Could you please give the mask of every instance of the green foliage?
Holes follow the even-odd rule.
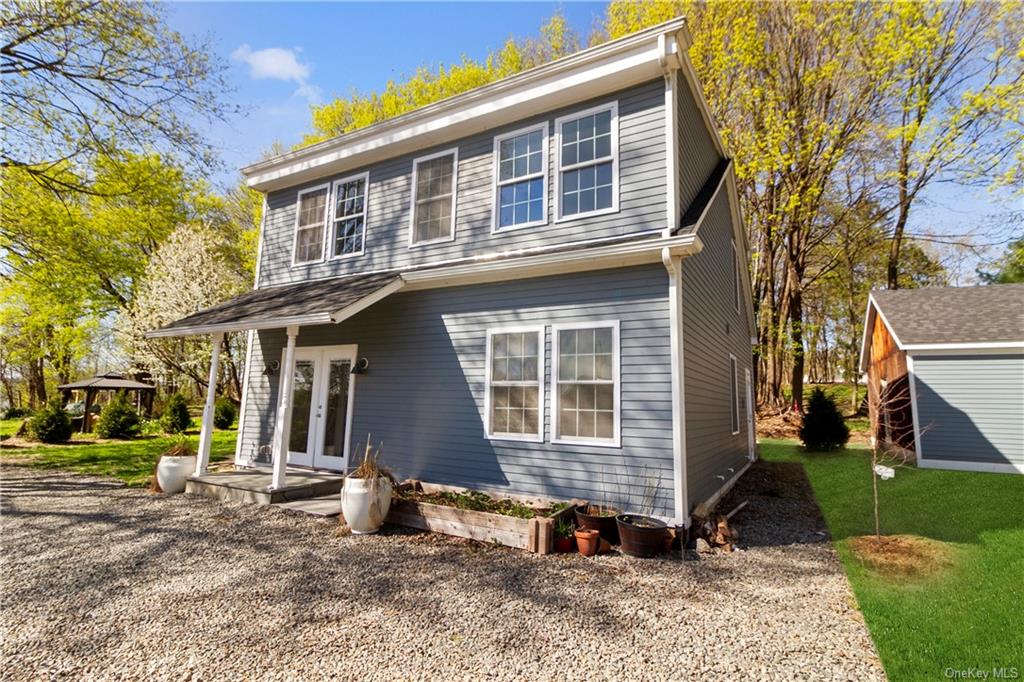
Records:
[[[12,406],[7,408],[3,413],[1,418],[5,420],[20,419],[31,416],[32,412],[29,408],[23,407],[16,407]]]
[[[174,393],[169,397],[160,421],[162,427],[165,432],[172,434],[183,433],[190,425],[191,421],[186,400],[180,393]]]
[[[214,410],[213,422],[215,427],[222,430],[231,428],[237,416],[237,408],[231,400],[222,396],[216,400]]]
[[[979,279],[988,284],[1024,283],[1024,237],[1010,243],[1006,251],[1001,258],[996,261],[996,272],[990,272],[978,270]]]
[[[556,537],[562,539],[567,539],[573,537],[574,529],[574,525],[572,521],[563,517],[557,520],[554,525],[554,532]]]
[[[127,395],[123,392],[118,392],[103,408],[95,424],[94,429],[97,435],[102,438],[117,439],[129,439],[138,436],[141,430],[141,424],[139,415],[129,402]]]
[[[30,436],[35,440],[45,443],[62,443],[68,441],[72,434],[72,425],[71,420],[58,401],[53,400],[35,414],[30,421],[28,428]]]
[[[313,132],[305,137],[302,144],[308,145],[389,119],[426,105],[470,90],[522,71],[576,52],[579,48],[579,39],[569,28],[564,16],[557,12],[541,29],[541,38],[520,40],[509,38],[501,49],[488,55],[482,62],[464,56],[459,63],[446,66],[442,64],[435,69],[424,66],[416,70],[414,74],[398,81],[389,81],[382,91],[365,94],[354,92],[347,98],[340,98],[321,106],[314,106],[312,112]]]
[[[801,439],[808,451],[825,452],[841,448],[846,444],[849,438],[849,430],[841,414],[834,401],[820,388],[816,387],[811,393],[800,433]]]

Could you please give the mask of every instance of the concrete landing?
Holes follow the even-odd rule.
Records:
[[[189,477],[185,492],[215,499],[261,505],[277,504],[339,494],[345,477],[338,473],[301,470],[288,470],[285,479],[285,487],[272,491],[267,489],[273,479],[270,471],[241,469]]]
[[[339,493],[334,494],[285,502],[278,504],[277,506],[284,509],[301,512],[315,516],[324,517],[333,517],[341,515],[341,503]]]

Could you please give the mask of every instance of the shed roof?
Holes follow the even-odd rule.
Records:
[[[910,289],[872,292],[871,297],[895,336],[900,347],[928,344],[947,344],[951,345],[1008,342],[1024,342],[1024,284],[1003,284],[974,287]]]
[[[115,373],[103,373],[90,378],[58,386],[58,389],[65,390],[89,388],[99,390],[136,390],[155,389],[155,386],[148,384],[124,378],[122,375]]]

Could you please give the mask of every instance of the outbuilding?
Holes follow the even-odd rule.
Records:
[[[1024,474],[1024,283],[957,288],[933,288],[871,292],[867,308],[860,364],[861,371],[866,373],[873,440],[886,439],[913,453],[919,467]]]

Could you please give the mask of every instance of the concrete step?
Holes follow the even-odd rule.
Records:
[[[341,512],[341,505],[340,494],[336,493],[332,494],[284,502],[276,504],[279,508],[301,512],[315,516],[324,517],[332,517],[339,516]]]
[[[305,499],[339,494],[343,483],[343,476],[337,474],[305,471],[287,472],[285,487],[272,491],[267,490],[272,478],[268,472],[252,470],[237,470],[190,477],[186,483],[186,493],[194,494],[219,500],[262,505],[276,504]]]

